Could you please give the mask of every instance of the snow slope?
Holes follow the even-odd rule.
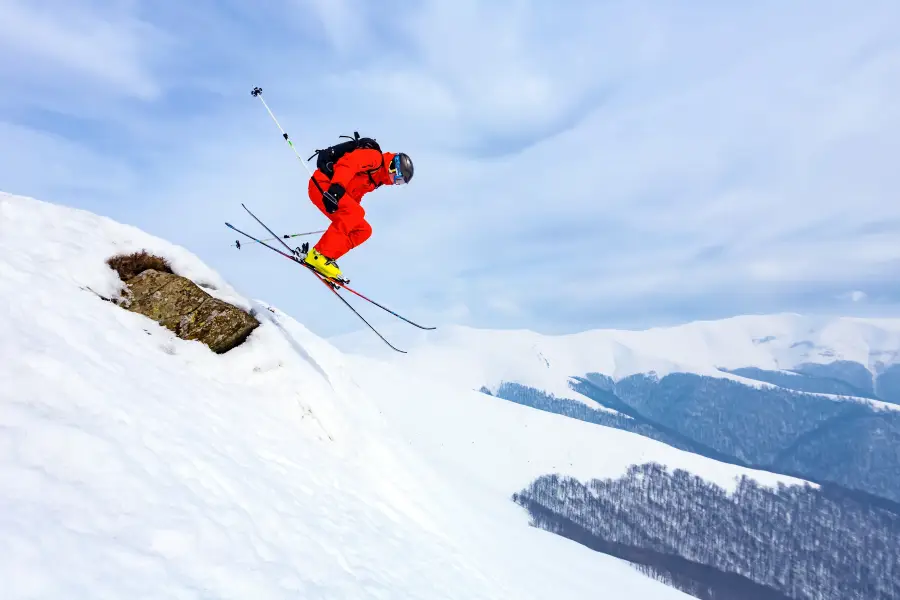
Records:
[[[537,388],[562,397],[576,398],[596,407],[596,402],[571,390],[568,384],[571,377],[598,372],[619,380],[634,374],[655,372],[660,377],[672,372],[689,372],[735,380],[757,387],[770,385],[722,372],[720,368],[756,367],[771,370],[790,369],[802,363],[828,363],[838,360],[856,361],[873,370],[880,364],[888,365],[900,362],[900,319],[825,318],[791,314],[743,316],[713,321],[698,321],[676,326],[634,331],[603,329],[568,335],[545,335],[525,330],[485,330],[460,326],[444,327],[432,332],[410,332],[402,328],[391,329],[392,340],[409,352],[405,356],[387,350],[364,332],[336,337],[329,340],[345,352],[380,358],[411,372],[470,389],[480,389],[483,385],[494,392],[502,382],[512,382]]]
[[[636,436],[533,410],[478,393],[438,384],[373,359],[346,356],[276,308],[244,297],[187,250],[105,218],[32,199],[0,194],[0,553],[4,598],[461,598],[684,598],[688,596],[641,575],[627,564],[529,526],[526,513],[509,499],[542,473],[557,472],[585,478],[620,475],[633,462],[655,460],[686,469],[728,486],[743,472],[769,483],[790,479],[724,465]],[[98,298],[115,294],[120,282],[104,262],[112,254],[142,249],[158,253],[217,297],[254,311],[262,323],[245,344],[224,355],[215,355],[200,343],[183,341],[155,323]]]

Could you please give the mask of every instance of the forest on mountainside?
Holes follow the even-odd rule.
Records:
[[[555,474],[541,476],[512,498],[530,513],[532,525],[564,536],[591,548],[636,563],[642,571],[696,597],[719,600],[887,600],[900,598],[900,512],[897,505],[869,501],[870,497],[835,487],[791,486],[765,487],[746,477],[739,479],[733,493],[681,469],[670,472],[664,465],[649,463],[632,466],[623,477],[585,482]]]

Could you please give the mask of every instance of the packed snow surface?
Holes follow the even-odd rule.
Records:
[[[686,595],[642,575],[623,562],[529,526],[527,514],[509,498],[539,475],[554,472],[586,478],[619,476],[632,463],[653,460],[686,469],[728,487],[743,473],[769,484],[789,479],[717,463],[638,436],[530,409],[455,386],[445,385],[374,358],[347,357],[275,307],[245,298],[186,249],[99,216],[27,198],[0,194],[0,557],[3,598],[329,598],[497,598],[687,599]],[[218,356],[199,343],[182,341],[156,323],[99,298],[114,296],[122,283],[104,261],[114,254],[143,249],[165,256],[178,274],[188,276],[215,296],[254,312],[262,323],[244,345]],[[519,333],[527,343],[539,338]]]

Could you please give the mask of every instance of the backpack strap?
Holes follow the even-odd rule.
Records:
[[[309,161],[321,153],[335,148],[341,144],[337,144],[328,147],[324,149],[318,149],[306,160]],[[352,141],[357,141],[360,137],[358,132],[354,132],[355,134],[355,138],[350,136],[344,135],[339,136],[339,138],[346,138]]]
[[[381,158],[381,164],[377,167],[373,169],[365,171],[371,182],[374,187],[379,187],[383,184],[375,181],[373,177],[373,173],[377,172],[383,168],[385,163],[384,162],[384,157],[382,153]]]
[[[317,168],[330,180],[333,176],[334,165],[346,154],[358,149],[365,148],[377,149],[380,153],[380,146],[374,138],[360,137],[359,132],[354,130],[354,136],[341,135],[340,138],[347,138],[348,141],[339,143],[328,147],[324,149],[317,149],[314,154],[307,159],[308,161],[318,156],[317,163]],[[377,186],[371,172],[367,172],[371,182]],[[383,166],[383,156],[382,159],[382,164],[376,171]]]
[[[358,132],[354,131],[354,140],[356,143],[356,149],[373,149],[381,151],[380,146],[374,138],[361,138]],[[373,186],[378,187],[382,184],[375,181],[372,174],[384,167],[384,159],[382,154],[381,159],[381,164],[377,167],[373,169],[364,171],[367,175]],[[350,136],[341,136],[345,138]]]

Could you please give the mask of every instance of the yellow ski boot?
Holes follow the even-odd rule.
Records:
[[[321,254],[314,248],[307,253],[304,262],[326,277],[332,279],[340,279],[342,274],[340,269],[335,261],[328,258]]]

